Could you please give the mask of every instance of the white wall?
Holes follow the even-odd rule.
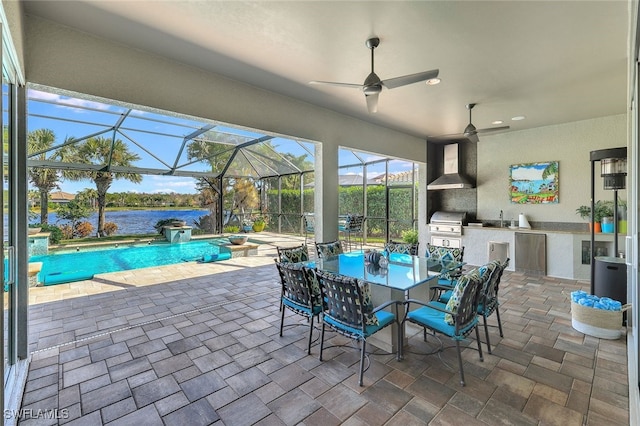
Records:
[[[555,222],[585,222],[574,212],[580,205],[590,205],[590,177],[591,169],[590,152],[601,149],[627,146],[627,116],[622,114],[617,115],[514,132],[509,132],[493,135],[481,135],[478,145],[478,172],[477,179],[478,219],[483,220],[498,220],[500,210],[503,210],[505,219],[517,219],[519,213],[524,213],[530,221]],[[509,167],[513,164],[548,161],[559,161],[559,204],[511,204],[509,192]],[[596,164],[596,199],[613,200],[613,191],[603,191],[598,161]],[[618,192],[620,198],[627,199],[626,192],[622,190]]]

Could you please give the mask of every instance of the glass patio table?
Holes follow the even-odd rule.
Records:
[[[363,252],[350,252],[326,259],[320,259],[312,265],[318,269],[359,279],[371,285],[372,303],[376,306],[390,300],[403,301],[408,298],[410,292],[413,299],[429,300],[431,295],[429,282],[437,283],[437,278],[444,273],[454,270],[463,266],[464,262],[436,261],[429,258],[397,253],[392,253],[388,255],[389,262],[387,268],[382,268],[375,264],[366,262]],[[395,325],[382,330],[366,340],[381,349],[391,352],[397,351],[397,329]],[[404,316],[404,305],[396,305],[395,312],[400,321]]]
[[[387,268],[382,268],[378,265],[366,262],[362,252],[349,252],[331,258],[317,261],[315,265],[317,269],[356,278],[375,285],[382,286],[397,290],[408,291],[429,281],[437,278],[444,273],[463,266],[462,262],[447,262],[435,261],[429,258],[397,253],[391,253],[388,257],[389,263]]]

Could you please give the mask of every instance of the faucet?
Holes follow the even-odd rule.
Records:
[[[501,228],[504,227],[503,218],[503,210],[500,210],[500,226]]]

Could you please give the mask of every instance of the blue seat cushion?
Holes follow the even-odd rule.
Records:
[[[412,322],[437,331],[457,340],[461,340],[464,339],[465,332],[473,327],[477,321],[477,319],[465,329],[460,331],[460,332],[457,336],[455,332],[455,325],[448,324],[445,320],[445,312],[443,312],[426,306],[421,307],[421,308],[411,311],[407,314],[407,318]],[[437,302],[432,302],[432,304],[444,309],[447,306],[443,303]]]
[[[385,327],[395,320],[395,314],[385,311],[379,311],[375,313],[378,321],[378,325],[365,325],[365,334],[362,336],[362,330],[354,327],[347,326],[342,323],[335,320],[331,317],[325,314],[323,321],[336,328],[346,331],[351,334],[364,337],[367,338],[381,329]]]
[[[314,306],[312,311],[307,306],[297,303],[292,300],[287,298],[283,298],[283,304],[297,311],[304,312],[307,316],[318,315],[322,310],[322,306]]]

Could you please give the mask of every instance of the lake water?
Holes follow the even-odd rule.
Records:
[[[154,226],[159,220],[175,218],[186,221],[187,225],[195,228],[194,221],[205,215],[209,214],[208,210],[204,209],[192,210],[161,210],[141,210],[119,211],[109,211],[105,212],[105,218],[106,222],[113,222],[119,227],[115,235],[142,234],[156,233]],[[94,227],[94,231],[97,230],[98,214],[94,213],[87,219]],[[57,219],[56,213],[49,213],[49,224],[54,225],[61,225],[62,223],[56,223]],[[39,220],[39,215],[36,220],[31,222],[37,223]]]

